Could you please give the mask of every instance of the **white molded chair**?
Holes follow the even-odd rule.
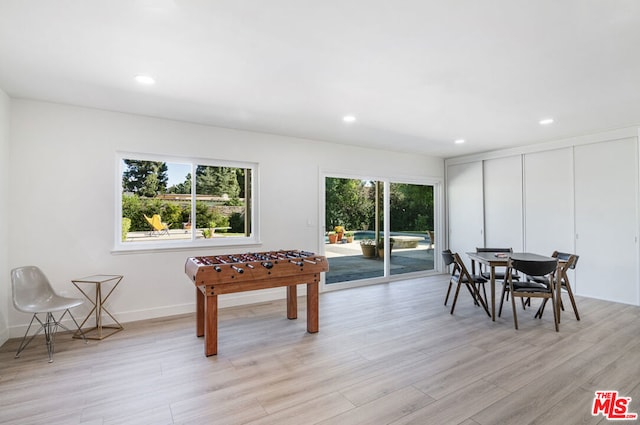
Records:
[[[84,304],[82,299],[63,297],[55,293],[49,281],[42,271],[37,266],[26,266],[13,269],[11,273],[13,306],[19,311],[33,314],[31,321],[15,356],[17,359],[27,346],[40,332],[44,330],[49,358],[49,363],[53,362],[53,358],[55,337],[58,327],[70,331],[60,322],[68,312],[86,343],[86,339],[84,333],[71,313],[69,309]],[[40,329],[27,340],[28,333],[35,319],[40,325]],[[64,312],[56,321],[53,312]],[[43,320],[37,315],[42,313],[47,317]]]

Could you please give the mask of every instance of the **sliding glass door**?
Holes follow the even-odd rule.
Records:
[[[384,277],[384,263],[378,260],[378,245],[381,240],[379,235],[384,231],[382,221],[380,202],[383,196],[383,185],[377,181],[344,178],[326,177],[325,182],[325,254],[329,260],[330,271],[325,274],[325,284],[332,284],[379,277]]]
[[[352,178],[325,177],[325,252],[331,268],[325,275],[325,284],[332,285],[367,279],[380,278],[417,272],[422,272],[434,269],[433,253],[434,243],[434,187],[430,185],[411,184]],[[385,211],[389,217],[385,219]],[[389,192],[387,197],[385,190]]]
[[[390,183],[389,213],[390,217],[390,235],[393,248],[390,258],[390,274],[395,275],[430,270],[434,269],[434,189],[432,185],[407,184],[403,183]]]

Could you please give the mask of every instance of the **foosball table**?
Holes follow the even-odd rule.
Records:
[[[191,257],[186,260],[185,273],[196,286],[196,333],[198,337],[204,336],[205,356],[217,355],[217,322],[218,310],[217,299],[218,295],[239,292],[287,286],[287,318],[297,319],[297,284],[307,284],[307,332],[316,333],[319,329],[319,289],[320,273],[328,271],[329,267],[326,258],[311,252],[294,250],[280,250],[267,252]]]

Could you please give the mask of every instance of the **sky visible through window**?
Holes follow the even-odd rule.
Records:
[[[191,171],[191,166],[188,164],[171,163],[167,163],[168,173],[168,187],[181,183],[186,182],[186,177]]]

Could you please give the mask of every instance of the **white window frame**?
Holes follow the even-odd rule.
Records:
[[[212,247],[241,246],[251,246],[261,244],[260,236],[259,191],[259,163],[205,158],[170,156],[166,155],[128,152],[116,152],[115,212],[114,241],[114,252],[168,250],[177,250]],[[191,207],[193,220],[195,224],[196,196],[195,172],[197,166],[229,167],[251,169],[251,209],[250,214],[251,232],[250,236],[210,238],[196,238],[195,225],[190,239],[174,240],[140,241],[122,242],[122,177],[124,170],[123,164],[125,159],[129,159],[145,161],[155,161],[171,163],[190,164],[193,183],[191,189]]]

